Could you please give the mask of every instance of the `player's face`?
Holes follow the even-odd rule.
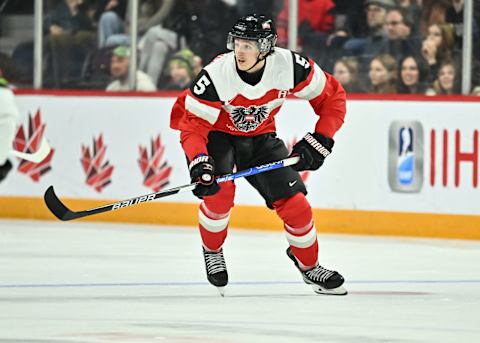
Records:
[[[257,46],[255,42],[247,40],[239,39],[235,39],[234,44],[234,48],[235,56],[238,68],[242,71],[246,71],[253,67],[257,61],[259,55],[259,51]]]
[[[403,83],[407,86],[412,86],[418,83],[419,77],[419,72],[418,67],[415,60],[411,57],[407,57],[402,64],[401,69],[401,77],[403,81]]]

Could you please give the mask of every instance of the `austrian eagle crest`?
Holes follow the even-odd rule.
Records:
[[[238,130],[244,132],[248,132],[253,131],[263,122],[267,119],[269,115],[267,106],[263,105],[264,106],[254,106],[244,107],[240,106],[231,108],[230,115],[232,121]]]

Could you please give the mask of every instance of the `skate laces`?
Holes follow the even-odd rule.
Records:
[[[323,283],[327,281],[333,274],[334,276],[335,272],[322,267],[322,266],[319,265],[314,268],[304,272],[306,276],[310,279],[314,281],[319,281]]]
[[[223,250],[219,252],[216,252],[204,251],[205,262],[206,264],[208,274],[215,274],[224,271],[226,271],[226,265],[225,260],[223,254]]]

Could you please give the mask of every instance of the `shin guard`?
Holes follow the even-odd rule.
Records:
[[[212,251],[219,251],[221,248],[226,238],[230,215],[230,211],[233,206],[233,201],[235,190],[235,185],[231,182],[221,183],[221,190],[216,194],[212,196],[206,196],[200,206],[199,213],[199,228],[203,244],[206,249]]]
[[[273,204],[276,211],[279,216],[283,221],[287,240],[289,243],[292,252],[298,261],[302,269],[308,269],[313,267],[317,264],[318,258],[318,248],[317,235],[312,216],[311,208],[303,193],[298,193],[291,197],[277,201]]]

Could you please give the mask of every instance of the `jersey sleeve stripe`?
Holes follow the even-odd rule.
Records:
[[[185,102],[185,108],[191,113],[202,119],[203,119],[214,125],[218,118],[220,113],[220,109],[215,108],[202,103],[191,96],[187,94]]]
[[[321,94],[325,86],[326,82],[326,77],[322,70],[318,66],[317,64],[314,64],[313,76],[310,82],[303,88],[299,91],[293,94],[296,96],[303,99],[310,100],[316,97]]]

